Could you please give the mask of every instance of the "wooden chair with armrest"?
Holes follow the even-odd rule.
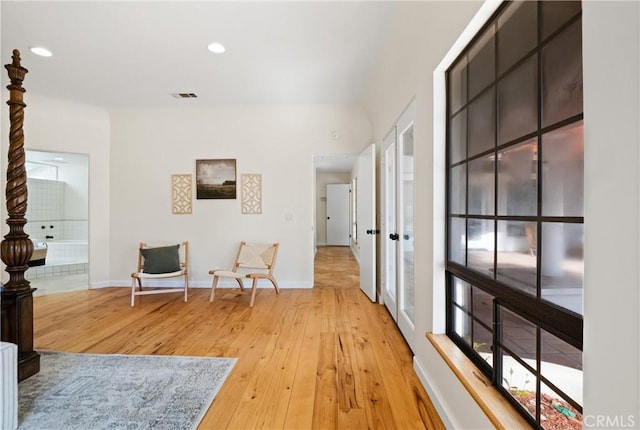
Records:
[[[188,290],[188,242],[187,241],[177,244],[158,246],[154,246],[143,243],[139,244],[138,260],[137,271],[131,274],[132,281],[131,298],[131,307],[135,306],[135,296],[142,295],[184,292],[184,301],[187,302]],[[176,277],[183,277],[183,286],[176,288],[158,288],[143,290],[142,280],[151,281]],[[138,290],[135,289],[137,284]]]
[[[244,291],[243,279],[252,279],[251,295],[249,307],[253,307],[258,283],[259,279],[265,279],[271,282],[278,295],[279,293],[279,288],[273,273],[279,247],[279,243],[249,243],[242,241],[237,252],[235,261],[231,270],[212,270],[208,273],[213,275],[212,288],[209,302],[213,302],[218,285],[219,279],[224,278],[235,279],[240,287],[241,291]],[[261,270],[256,273],[252,270]],[[245,272],[249,269],[249,273]]]

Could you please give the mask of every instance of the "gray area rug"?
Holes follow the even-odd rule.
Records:
[[[134,430],[150,429],[159,430],[195,429],[236,362],[236,358],[221,358],[133,355],[79,354],[41,351],[41,368],[40,372],[19,384],[19,430],[119,429]]]

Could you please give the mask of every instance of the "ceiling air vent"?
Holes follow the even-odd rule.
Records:
[[[175,98],[197,98],[198,96],[194,93],[172,93],[171,95]]]

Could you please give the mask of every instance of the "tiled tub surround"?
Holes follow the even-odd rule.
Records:
[[[87,273],[88,269],[88,242],[76,240],[48,240],[44,242],[47,247],[46,265],[42,266],[31,267],[26,274],[28,279],[35,279],[40,277],[59,276],[74,274]]]
[[[47,264],[48,265],[29,268],[25,274],[25,277],[29,280],[52,277],[63,276],[78,274],[84,274],[88,273],[88,263],[63,264],[61,265],[51,265]]]
[[[26,275],[27,279],[35,279],[56,276],[63,276],[88,273],[88,219],[67,219],[65,212],[65,199],[66,183],[58,181],[44,180],[30,178],[28,182],[29,198],[26,216],[28,222],[25,226],[25,231],[31,239],[39,244],[46,243],[47,251],[45,265],[28,268]]]

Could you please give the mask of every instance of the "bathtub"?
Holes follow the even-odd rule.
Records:
[[[75,240],[56,239],[44,241],[47,247],[47,265],[52,264],[67,264],[88,263],[88,241],[84,240]]]

